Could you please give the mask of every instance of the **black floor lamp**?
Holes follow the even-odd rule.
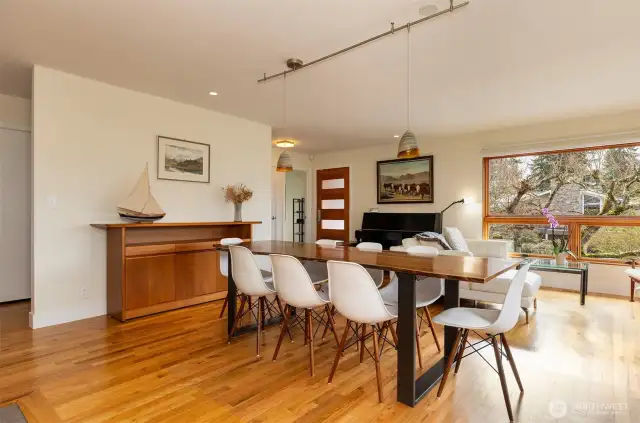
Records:
[[[453,206],[457,204],[468,204],[472,202],[472,199],[468,197],[463,197],[465,198],[452,202],[451,204],[441,211],[441,214],[445,214],[443,213],[446,211]]]

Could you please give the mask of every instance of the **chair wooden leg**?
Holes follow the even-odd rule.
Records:
[[[265,331],[266,311],[267,305],[267,301],[266,297],[262,297],[258,300],[262,302],[260,313],[258,314],[262,322],[261,323],[261,327],[263,332]]]
[[[342,338],[338,347],[335,359],[328,379],[328,383],[331,383],[335,373],[341,356],[342,356],[342,352],[345,346],[350,329],[350,324],[351,322],[347,319],[346,323]]]
[[[521,307],[525,314],[526,322],[526,324],[529,324],[529,312],[527,308],[523,307]]]
[[[492,339],[492,343],[493,347],[499,375],[504,398],[505,402],[510,421],[512,422],[514,421],[513,414],[510,401],[507,384],[502,361],[502,355],[499,349],[497,337],[495,335]]]
[[[437,336],[430,312],[429,313],[428,307],[425,306],[424,309],[425,315],[427,319],[431,332],[437,347],[438,352],[441,352],[441,346]]]
[[[278,309],[279,312],[282,317],[281,324],[282,325],[285,318],[285,308],[288,306],[283,307],[280,299],[278,295],[276,295],[275,298]],[[287,331],[290,341],[293,342],[293,338],[291,332],[289,328],[287,328]]]
[[[521,392],[525,392],[517,369],[516,364],[511,351],[510,347],[504,334],[500,334],[500,338],[503,345],[509,361],[516,380]]]
[[[390,321],[389,323],[389,327],[396,349],[398,344],[398,339],[397,335],[393,322]]]
[[[461,363],[462,358],[463,360],[464,353],[466,346],[469,330],[465,329],[461,340],[461,344],[459,350],[459,352],[456,359],[456,364],[454,372],[456,374],[458,373]]]
[[[423,368],[420,341],[420,334],[417,324],[416,326],[416,345],[418,360],[419,366],[421,370]]]
[[[230,343],[232,338],[234,335],[236,331],[240,321],[240,317],[243,313],[244,307],[247,301],[247,296],[242,296],[241,303],[240,307],[239,308],[236,313],[236,315],[234,318],[233,328],[228,338],[228,343]]]
[[[226,298],[225,296],[221,311],[219,315],[219,318],[222,318],[224,315],[225,310],[227,306],[228,300],[227,296]]]
[[[380,362],[380,358],[378,344],[378,334],[375,325],[372,325],[373,346],[374,354],[374,360],[376,372],[377,385],[378,391],[379,402],[383,403],[382,382],[381,377]]]
[[[332,314],[328,304],[326,305],[325,306],[325,311],[327,315],[327,320],[330,330],[334,336],[336,343],[336,345],[339,345],[339,341],[336,328],[335,327],[335,322]],[[325,329],[325,333],[327,329],[327,327],[326,326]]]
[[[537,298],[538,297],[534,298],[534,310],[538,311],[537,310]]]
[[[253,311],[254,305],[251,296],[247,296],[247,302],[249,310],[251,310],[248,315],[249,319],[249,323],[251,324],[253,323],[251,320],[253,316]],[[256,325],[257,323],[257,318],[256,320]]]
[[[635,297],[635,280],[632,278],[630,278],[630,300],[631,302],[635,302],[634,295]]]
[[[335,319],[333,319],[333,317],[335,313],[335,308],[332,304],[329,312],[335,324]],[[325,338],[327,333],[329,329],[328,327],[325,327],[323,331],[322,338],[323,339]]]
[[[385,322],[381,325],[377,324],[376,326],[379,334],[378,339],[379,337],[378,347],[381,351],[382,347],[382,343],[384,340],[383,336],[384,334],[385,329],[388,327],[389,321]]]
[[[454,360],[461,340],[462,333],[462,329],[457,329],[456,337],[455,338],[453,347],[445,365],[444,373],[438,390],[437,397],[439,398],[443,391],[451,369]]]
[[[362,324],[361,334],[360,345],[360,363],[363,363],[365,350],[365,338],[367,329],[367,325],[366,324]]]
[[[263,297],[259,297],[257,301],[258,312],[257,313],[257,325],[256,348],[256,356],[260,359],[260,347],[262,339],[262,322],[263,322],[261,317],[263,312],[263,300],[262,302]]]
[[[280,334],[277,343],[273,357],[273,361],[275,361],[279,352],[285,333],[289,331],[288,325],[289,315],[290,317],[291,308],[287,305],[286,307],[285,305],[284,316]]]
[[[311,309],[305,309],[305,318],[307,331],[307,335],[309,339],[309,369],[310,375],[312,378],[315,374],[314,369],[314,341],[313,332],[312,317],[312,313]]]

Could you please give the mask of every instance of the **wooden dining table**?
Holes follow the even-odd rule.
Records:
[[[493,258],[446,256],[428,257],[393,251],[376,252],[359,250],[353,247],[322,247],[315,244],[280,241],[254,241],[242,244],[256,255],[280,254],[293,256],[301,260],[325,262],[332,260],[357,263],[365,267],[393,271],[398,275],[398,315],[397,332],[398,336],[397,355],[397,401],[413,407],[432,389],[437,385],[443,375],[446,361],[450,354],[454,354],[453,347],[456,334],[456,328],[445,326],[444,356],[428,370],[416,378],[416,356],[415,352],[416,320],[416,284],[417,276],[441,278],[445,280],[444,309],[459,307],[459,280],[474,283],[485,283],[520,264],[521,260],[508,260]],[[237,289],[234,282],[230,255],[229,253],[228,294],[228,316],[234,316],[236,312],[236,301]],[[233,326],[233,317],[228,317],[228,329],[230,334]],[[229,249],[220,245],[218,249]]]

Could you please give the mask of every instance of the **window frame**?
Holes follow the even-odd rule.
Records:
[[[589,147],[553,150],[483,157],[483,222],[482,227],[483,239],[489,239],[489,224],[530,224],[547,225],[549,221],[543,216],[503,215],[494,215],[490,214],[489,193],[489,166],[490,160],[497,159],[522,157],[553,154],[559,154],[588,151],[622,148],[640,147],[640,141],[631,143],[613,144]],[[559,224],[568,226],[570,231],[569,248],[576,256],[578,261],[593,263],[620,265],[625,265],[624,260],[620,259],[592,258],[582,257],[581,226],[591,226],[640,227],[640,216],[617,216],[569,215],[557,215]],[[529,257],[552,257],[548,255],[525,254]],[[522,253],[510,253],[510,257],[523,257]]]

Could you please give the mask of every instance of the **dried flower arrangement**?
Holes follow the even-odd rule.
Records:
[[[242,203],[247,201],[253,197],[253,191],[244,184],[238,184],[236,185],[228,185],[222,189],[224,193],[225,202],[231,202],[235,204]]]

